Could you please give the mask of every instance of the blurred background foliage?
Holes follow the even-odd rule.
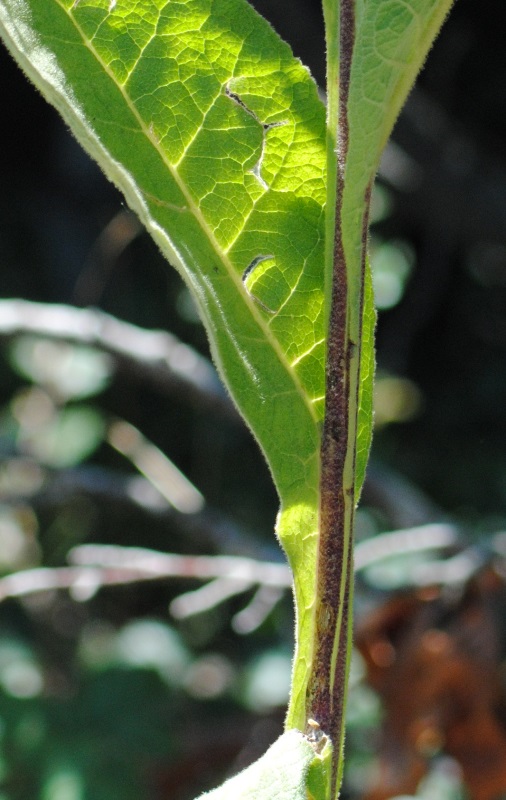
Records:
[[[86,572],[66,572],[69,557],[75,568],[88,543],[114,546],[117,559],[125,547],[144,547],[160,553],[243,557],[283,564],[272,533],[277,503],[270,477],[256,446],[226,398],[207,362],[208,346],[190,296],[118,195],[2,50],[0,54],[0,99],[4,121],[0,133],[0,360],[0,603],[0,800],[128,800],[132,798],[187,800],[256,758],[281,731],[289,682],[293,627],[291,598],[284,588],[218,580],[201,593],[202,580],[190,579],[191,558],[175,576],[149,580],[131,565],[103,563]],[[467,772],[454,742],[454,716],[471,720],[470,739],[486,736],[459,693],[477,670],[476,698],[484,681],[498,689],[484,704],[495,731],[489,750],[505,759],[504,615],[488,613],[502,608],[506,519],[506,66],[503,43],[506,8],[502,0],[459,0],[396,127],[382,163],[373,200],[371,249],[379,317],[375,440],[357,526],[360,544],[357,601],[358,647],[351,678],[346,796],[377,798],[414,793],[439,800],[467,797],[491,800],[506,788],[504,772],[484,789]],[[451,722],[425,718],[442,696],[426,698],[425,710],[395,709],[382,675],[414,633],[433,655],[451,651],[463,671],[452,686]],[[254,2],[324,85],[323,33],[319,0],[292,0],[289,15],[282,0],[258,0]],[[403,789],[385,788],[381,772],[396,720],[415,770]],[[397,674],[398,687],[412,692],[421,674],[436,684],[446,667],[421,665],[419,653],[408,660],[419,672]],[[42,304],[67,304],[89,314]],[[394,607],[399,591],[408,605]],[[487,773],[488,765],[478,759],[478,772]],[[402,528],[401,539],[383,535]],[[407,776],[409,767],[389,763]]]

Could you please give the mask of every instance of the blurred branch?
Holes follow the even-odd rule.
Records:
[[[0,301],[0,337],[29,334],[95,347],[112,356],[118,368],[126,371],[140,380],[148,381],[160,391],[171,394],[178,393],[197,406],[209,408],[231,419],[238,420],[238,415],[221,384],[213,367],[209,361],[169,332],[158,330],[146,330],[120,320],[97,309],[81,309],[66,305],[36,303],[18,299]]]
[[[26,596],[43,591],[52,591],[60,589],[69,589],[75,600],[84,601],[92,598],[102,586],[111,585],[119,585],[158,578],[158,575],[145,574],[142,570],[136,569],[108,568],[86,567],[63,567],[59,568],[39,568],[20,571],[0,578],[0,601],[10,598]]]
[[[436,584],[444,586],[463,586],[485,566],[490,560],[491,554],[484,548],[470,547],[450,558],[439,561],[432,560],[415,566],[411,571],[412,582],[419,586],[428,586]]]
[[[107,440],[112,447],[128,459],[149,482],[176,510],[187,514],[196,513],[203,510],[206,504],[203,496],[189,480],[163,452],[145,437],[139,430],[129,423],[123,420],[116,420],[109,424],[107,435]]]
[[[90,599],[101,586],[169,578],[210,580],[205,586],[176,598],[171,605],[171,611],[179,618],[202,612],[215,606],[224,600],[257,586],[282,590],[291,587],[292,577],[289,565],[237,556],[202,556],[165,553],[144,548],[94,544],[76,546],[67,554],[71,567],[29,569],[0,578],[0,600],[10,597],[22,596],[45,590],[69,588],[78,600]],[[395,554],[448,547],[457,543],[457,532],[455,526],[440,524],[380,535],[356,546],[356,570],[361,570],[377,561]],[[280,592],[257,596],[250,606],[268,606],[279,599]],[[239,626],[246,624],[243,619]]]
[[[401,528],[406,530],[442,520],[443,512],[420,488],[403,475],[382,463],[375,462],[373,458],[368,466],[362,497],[362,504],[368,505],[381,510],[388,520],[388,526],[394,529]]]
[[[72,300],[79,306],[94,305],[103,294],[105,288],[112,278],[112,274],[121,256],[129,246],[144,230],[142,223],[134,213],[123,208],[117,212],[104,228],[93,244],[82,267],[74,288]]]
[[[42,591],[69,589],[74,599],[82,602],[91,599],[101,587],[115,585],[123,585],[136,582],[170,578],[206,580],[211,579],[203,588],[176,598],[171,605],[171,610],[175,617],[181,618],[196,614],[214,607],[228,598],[244,593],[255,586],[267,587],[277,590],[271,596],[279,600],[283,590],[290,587],[292,581],[290,569],[285,565],[232,556],[190,556],[158,552],[142,548],[128,548],[106,545],[83,545],[70,550],[68,558],[72,565],[68,567],[28,569],[0,578],[0,601],[9,598],[26,596]],[[263,619],[275,604],[272,602],[263,606],[263,616],[256,607],[248,615],[245,609],[236,628],[240,632],[251,632]],[[258,624],[253,625],[253,616]]]
[[[270,586],[263,585],[259,587],[248,605],[232,618],[232,627],[236,633],[243,634],[251,633],[259,627],[282,597],[283,591],[280,587]]]
[[[439,550],[457,546],[462,541],[459,535],[457,526],[449,523],[434,523],[401,530],[380,534],[358,543],[355,549],[355,571],[359,571],[389,557],[431,550]]]
[[[21,458],[6,460],[0,473],[0,496],[9,501],[27,500],[34,508],[60,506],[83,494],[99,501],[104,498],[113,518],[120,512],[130,517],[134,509],[150,518],[151,528],[156,520],[165,526],[178,531],[186,542],[198,542],[200,548],[273,562],[282,555],[274,539],[261,543],[234,519],[207,505],[203,496],[166,456],[129,423],[116,420],[110,427],[107,440],[141,471],[142,475],[124,475],[109,468],[85,465],[55,473],[43,472],[35,462]],[[355,570],[360,571],[380,561],[400,555],[435,550],[459,550],[464,544],[457,525],[449,522],[433,522],[428,524],[408,525],[392,532],[379,534],[357,543],[355,549]],[[374,500],[384,508],[395,507],[396,497],[402,510],[396,518],[423,518],[436,512],[423,495],[413,498],[414,488],[398,475],[373,470],[365,494],[366,502]],[[430,572],[425,580],[420,572],[419,581],[430,582]],[[437,578],[433,572],[433,583],[446,582]]]
[[[35,509],[59,507],[82,495],[101,502],[102,512],[108,510],[113,517],[119,514],[130,517],[134,511],[148,517],[148,523],[152,528],[155,523],[163,525],[165,530],[177,530],[186,541],[198,542],[200,547],[238,555],[273,560],[282,555],[274,539],[269,542],[261,542],[226,514],[206,504],[201,510],[188,513],[188,506],[185,510],[175,508],[152,481],[141,475],[124,475],[109,468],[87,465],[41,476],[39,467],[32,490],[27,486],[24,491],[6,491],[2,484],[0,470],[0,492],[5,500],[27,500]],[[15,462],[21,459],[12,459],[4,464],[5,470],[12,474],[17,471]]]
[[[286,587],[291,587],[291,574],[287,565],[235,556],[199,556],[164,553],[144,548],[89,544],[75,547],[69,553],[69,561],[74,565],[121,569],[137,569],[150,576],[159,577],[172,577],[198,579],[222,579],[249,587],[255,584]],[[243,588],[238,591],[247,590]]]

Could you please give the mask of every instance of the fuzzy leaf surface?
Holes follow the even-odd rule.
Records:
[[[298,662],[295,685],[299,711],[292,724],[304,725],[304,678],[310,658],[317,538],[320,430],[324,411],[325,322],[324,317],[324,243],[326,183],[325,111],[310,75],[270,27],[245,0],[0,0],[0,34],[25,72],[67,121],[77,138],[126,197],[173,266],[178,269],[192,291],[209,334],[214,360],[236,403],[261,446],[272,471],[282,504],[277,529],[294,572],[299,652],[306,655]]]
[[[27,74],[63,115],[78,138],[122,191],[174,266],[178,268],[192,289],[209,333],[215,361],[235,400],[263,448],[284,504],[316,502],[319,426],[323,412],[324,379],[323,270],[323,207],[325,199],[325,113],[309,74],[269,25],[243,0],[1,0],[0,29],[7,44]]]
[[[262,757],[242,772],[227,781],[217,789],[200,796],[200,800],[325,800],[325,794],[321,793],[325,782],[326,760],[325,755],[316,755],[315,751],[305,736],[299,732],[291,730],[286,732],[276,740]],[[317,794],[307,789],[308,782]]]

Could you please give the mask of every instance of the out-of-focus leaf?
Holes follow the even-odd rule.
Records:
[[[111,371],[111,360],[107,355],[88,347],[29,336],[22,336],[15,340],[10,349],[10,357],[11,363],[18,373],[45,387],[60,400],[67,400],[88,397],[99,393],[106,387]]]
[[[58,412],[48,424],[31,432],[29,439],[29,448],[32,454],[41,462],[46,465],[57,468],[63,468],[73,466],[81,462],[94,451],[103,439],[104,427],[103,417],[91,407],[84,406],[66,407]]]

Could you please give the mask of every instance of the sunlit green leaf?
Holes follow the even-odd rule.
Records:
[[[325,111],[311,77],[269,26],[245,0],[82,0],[1,0],[0,31],[21,66],[66,119],[81,142],[123,192],[172,264],[177,267],[191,288],[208,331],[215,360],[228,387],[267,457],[283,505],[277,530],[294,569],[300,642],[308,640],[316,556],[320,429],[324,405],[324,208],[326,189]]]

